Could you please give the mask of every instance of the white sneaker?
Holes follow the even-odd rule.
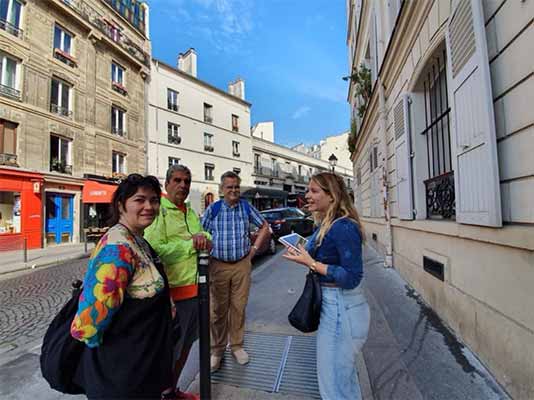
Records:
[[[221,356],[215,355],[211,355],[210,360],[210,369],[212,373],[216,371],[220,368],[221,361],[222,359],[222,354]]]
[[[233,356],[237,362],[238,364],[243,365],[247,364],[249,361],[249,356],[245,350],[241,348],[237,350],[233,352],[232,351]]]

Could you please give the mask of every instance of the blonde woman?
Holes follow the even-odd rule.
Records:
[[[306,247],[301,246],[299,251],[289,248],[284,257],[307,267],[319,274],[322,292],[322,303],[319,328],[317,335],[317,372],[321,397],[326,400],[354,400],[361,399],[361,395],[356,368],[356,358],[367,338],[370,321],[370,313],[367,301],[360,284],[363,276],[362,255],[363,234],[358,214],[351,201],[342,178],[336,174],[323,172],[315,175],[311,179],[306,196],[309,211],[313,212],[315,218],[319,225],[311,237]]]

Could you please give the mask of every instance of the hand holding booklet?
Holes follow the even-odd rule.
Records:
[[[299,245],[301,245],[305,246],[307,242],[307,239],[296,233],[292,233],[281,237],[278,239],[280,243],[282,243],[284,246],[289,247],[297,251],[301,251],[299,249]]]

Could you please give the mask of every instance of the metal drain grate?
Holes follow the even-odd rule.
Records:
[[[250,357],[250,363],[242,367],[233,360],[230,350],[225,352],[220,369],[212,375],[212,382],[217,383],[222,383],[240,387],[271,392],[289,393],[315,399],[320,399],[316,374],[316,340],[314,336],[294,336],[272,335],[256,333],[246,333],[244,346]]]

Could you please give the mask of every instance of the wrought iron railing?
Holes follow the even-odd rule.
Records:
[[[145,53],[142,48],[122,33],[117,34],[116,29],[107,22],[105,16],[90,5],[88,1],[84,0],[64,0],[63,3],[70,7],[84,19],[103,33],[111,40],[115,42],[133,57],[146,66],[150,68],[150,58],[149,54]]]
[[[64,63],[72,67],[76,67],[77,63],[76,59],[70,54],[58,48],[54,48],[54,57]]]
[[[455,216],[455,202],[454,179],[454,173],[452,171],[430,179],[425,181],[426,193],[427,217],[433,219],[453,219]]]
[[[208,115],[204,115],[204,122],[211,123],[213,123],[213,119],[212,116]]]
[[[0,84],[0,94],[6,97],[8,97],[12,98],[16,100],[20,100],[21,96],[21,92],[20,91],[9,86],[3,85]]]
[[[0,153],[0,164],[3,165],[17,165],[17,155],[15,154],[4,153]]]
[[[204,150],[208,152],[212,152],[214,151],[214,147],[211,145],[204,145]]]
[[[181,143],[181,137],[174,134],[169,133],[168,136],[168,143],[172,144],[176,144],[177,145]]]
[[[52,103],[50,106],[50,110],[52,113],[60,115],[66,117],[71,117],[73,112],[66,107],[63,107]]]
[[[22,38],[23,34],[23,30],[19,28],[7,21],[3,19],[0,19],[0,29],[1,29],[17,37]]]
[[[121,136],[124,136],[126,132],[125,132],[124,128],[118,127],[112,127],[111,131],[112,131],[113,134]]]
[[[57,161],[53,161],[50,165],[50,169],[51,171],[63,173],[72,175],[72,165],[69,165],[64,162]]]

